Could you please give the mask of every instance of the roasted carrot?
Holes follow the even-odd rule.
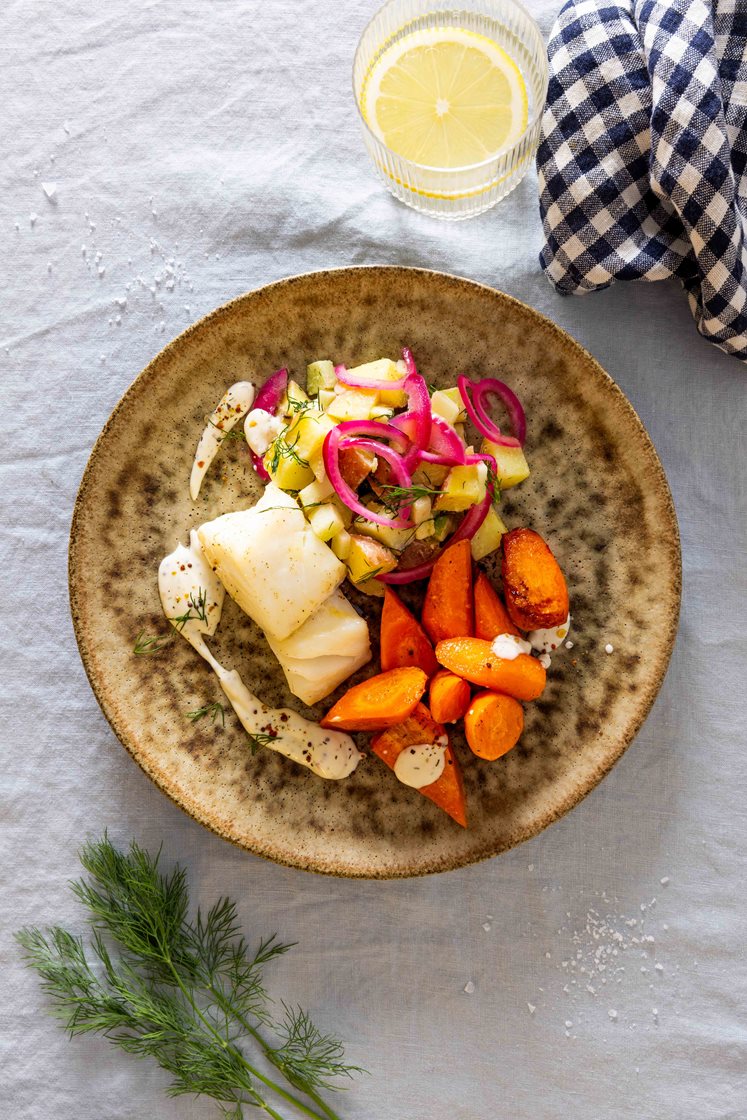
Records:
[[[421,669],[413,667],[389,669],[350,688],[320,722],[321,727],[350,731],[373,731],[390,727],[403,721],[410,715],[424,693],[427,683],[427,676]]]
[[[482,692],[475,696],[464,717],[465,734],[468,744],[475,755],[487,760],[494,760],[502,756],[515,746],[522,733],[524,724],[523,710],[519,702],[510,696],[494,692]]]
[[[419,703],[409,717],[399,725],[394,726],[374,737],[371,744],[372,751],[393,770],[400,753],[409,746],[430,742],[437,742],[441,737],[446,735],[445,728],[434,720],[426,707]],[[446,764],[443,772],[437,781],[421,788],[417,791],[430,799],[463,827],[467,827],[466,806],[461,771],[450,744],[446,748]]]
[[[473,632],[472,564],[470,541],[464,540],[445,549],[436,562],[429,579],[422,614],[423,627],[434,643],[449,638],[471,636]]]
[[[523,630],[544,629],[559,625],[565,621],[569,612],[569,597],[563,574],[552,552],[540,535],[530,529],[520,528],[505,534],[502,541],[503,550],[502,573],[507,610],[513,622]]]
[[[390,587],[386,587],[381,619],[380,640],[380,660],[382,671],[405,666],[415,666],[421,669],[430,677],[437,671],[438,666],[432,645],[420,624]]]
[[[429,700],[431,713],[434,719],[441,723],[453,723],[463,717],[470,703],[471,691],[468,683],[462,678],[446,670],[439,670],[430,682]]]
[[[512,634],[520,637],[520,632],[511,620],[503,603],[486,574],[480,570],[474,584],[475,636],[490,641],[502,634]]]
[[[520,654],[513,660],[501,658],[494,653],[490,642],[476,638],[462,638],[442,641],[436,647],[436,659],[448,670],[481,687],[502,692],[524,701],[536,699],[543,691],[547,673],[538,660],[526,654]]]

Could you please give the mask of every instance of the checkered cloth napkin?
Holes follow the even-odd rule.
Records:
[[[699,332],[722,349],[747,361],[747,252],[745,244],[747,204],[747,0],[569,0],[560,13],[549,42],[550,82],[538,156],[540,204],[546,240],[540,263],[560,293],[582,294],[609,286],[614,280],[656,280],[677,277],[685,288]]]

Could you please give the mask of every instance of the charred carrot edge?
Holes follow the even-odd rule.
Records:
[[[523,630],[545,629],[564,623],[569,613],[569,598],[564,576],[551,550],[539,534],[529,528],[518,528],[503,536],[502,576],[507,610],[513,622]]]

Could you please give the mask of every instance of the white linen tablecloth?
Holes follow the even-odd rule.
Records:
[[[149,1117],[200,1120],[217,1114],[209,1101],[165,1099],[166,1075],[94,1038],[70,1042],[49,1017],[35,978],[22,966],[10,932],[22,924],[80,920],[65,883],[77,873],[76,847],[88,833],[158,847],[187,865],[195,897],[205,904],[224,892],[237,897],[248,934],[278,932],[299,947],[269,970],[273,993],[301,1003],[348,1042],[349,1057],[370,1070],[339,1102],[345,1120],[740,1120],[747,1117],[744,944],[746,742],[745,685],[745,375],[743,367],[696,336],[683,293],[675,284],[624,286],[580,300],[558,297],[539,271],[541,236],[534,173],[495,210],[469,223],[449,225],[426,219],[392,200],[375,179],[363,151],[350,90],[351,56],[373,0],[106,0],[7,0],[0,13],[0,424],[0,571],[4,643],[0,857],[1,894],[0,1115],[17,1120],[132,1120]],[[669,474],[684,540],[684,599],[679,639],[664,690],[636,742],[606,780],[574,812],[532,842],[482,865],[424,880],[368,883],[332,880],[282,868],[234,849],[192,822],[153,787],[117,742],[95,703],[76,651],[66,599],[66,540],[75,493],[91,444],[124,388],[163,344],[201,314],[246,290],[295,272],[348,264],[397,263],[440,268],[494,285],[537,307],[575,335],[615,377],[645,421]],[[531,6],[547,35],[557,3],[537,0]]]

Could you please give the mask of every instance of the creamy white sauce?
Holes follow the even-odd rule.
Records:
[[[436,743],[415,744],[407,747],[400,753],[395,762],[394,772],[399,781],[413,788],[420,789],[438,780],[445,769],[447,738],[442,736]]]
[[[244,432],[248,446],[258,456],[263,456],[284,426],[284,421],[281,417],[277,417],[263,409],[257,408],[250,411],[246,416],[244,422]]]
[[[565,621],[559,626],[532,631],[527,635],[532,648],[541,653],[550,654],[557,649],[568,635],[570,628],[571,618],[570,613]]]
[[[261,736],[263,745],[307,767],[322,778],[337,780],[350,776],[363,757],[348,734],[333,730],[326,730],[289,709],[273,709],[262,703],[246,686],[236,670],[227,670],[213,657],[203,638],[213,635],[219,623],[225,594],[225,590],[205,558],[197,534],[193,529],[189,547],[180,545],[160,563],[158,577],[159,592],[164,612],[178,631],[209,664],[218,677],[222,689],[249,735]],[[182,623],[173,620],[185,616],[189,616]]]
[[[226,435],[250,409],[255,397],[255,388],[250,382],[243,381],[234,384],[226,392],[210,416],[197,446],[190,479],[190,494],[193,501],[197,500],[203,479]]]
[[[506,660],[514,660],[521,654],[527,654],[531,653],[532,647],[529,642],[512,634],[501,634],[496,637],[491,644],[491,649],[496,656]]]

